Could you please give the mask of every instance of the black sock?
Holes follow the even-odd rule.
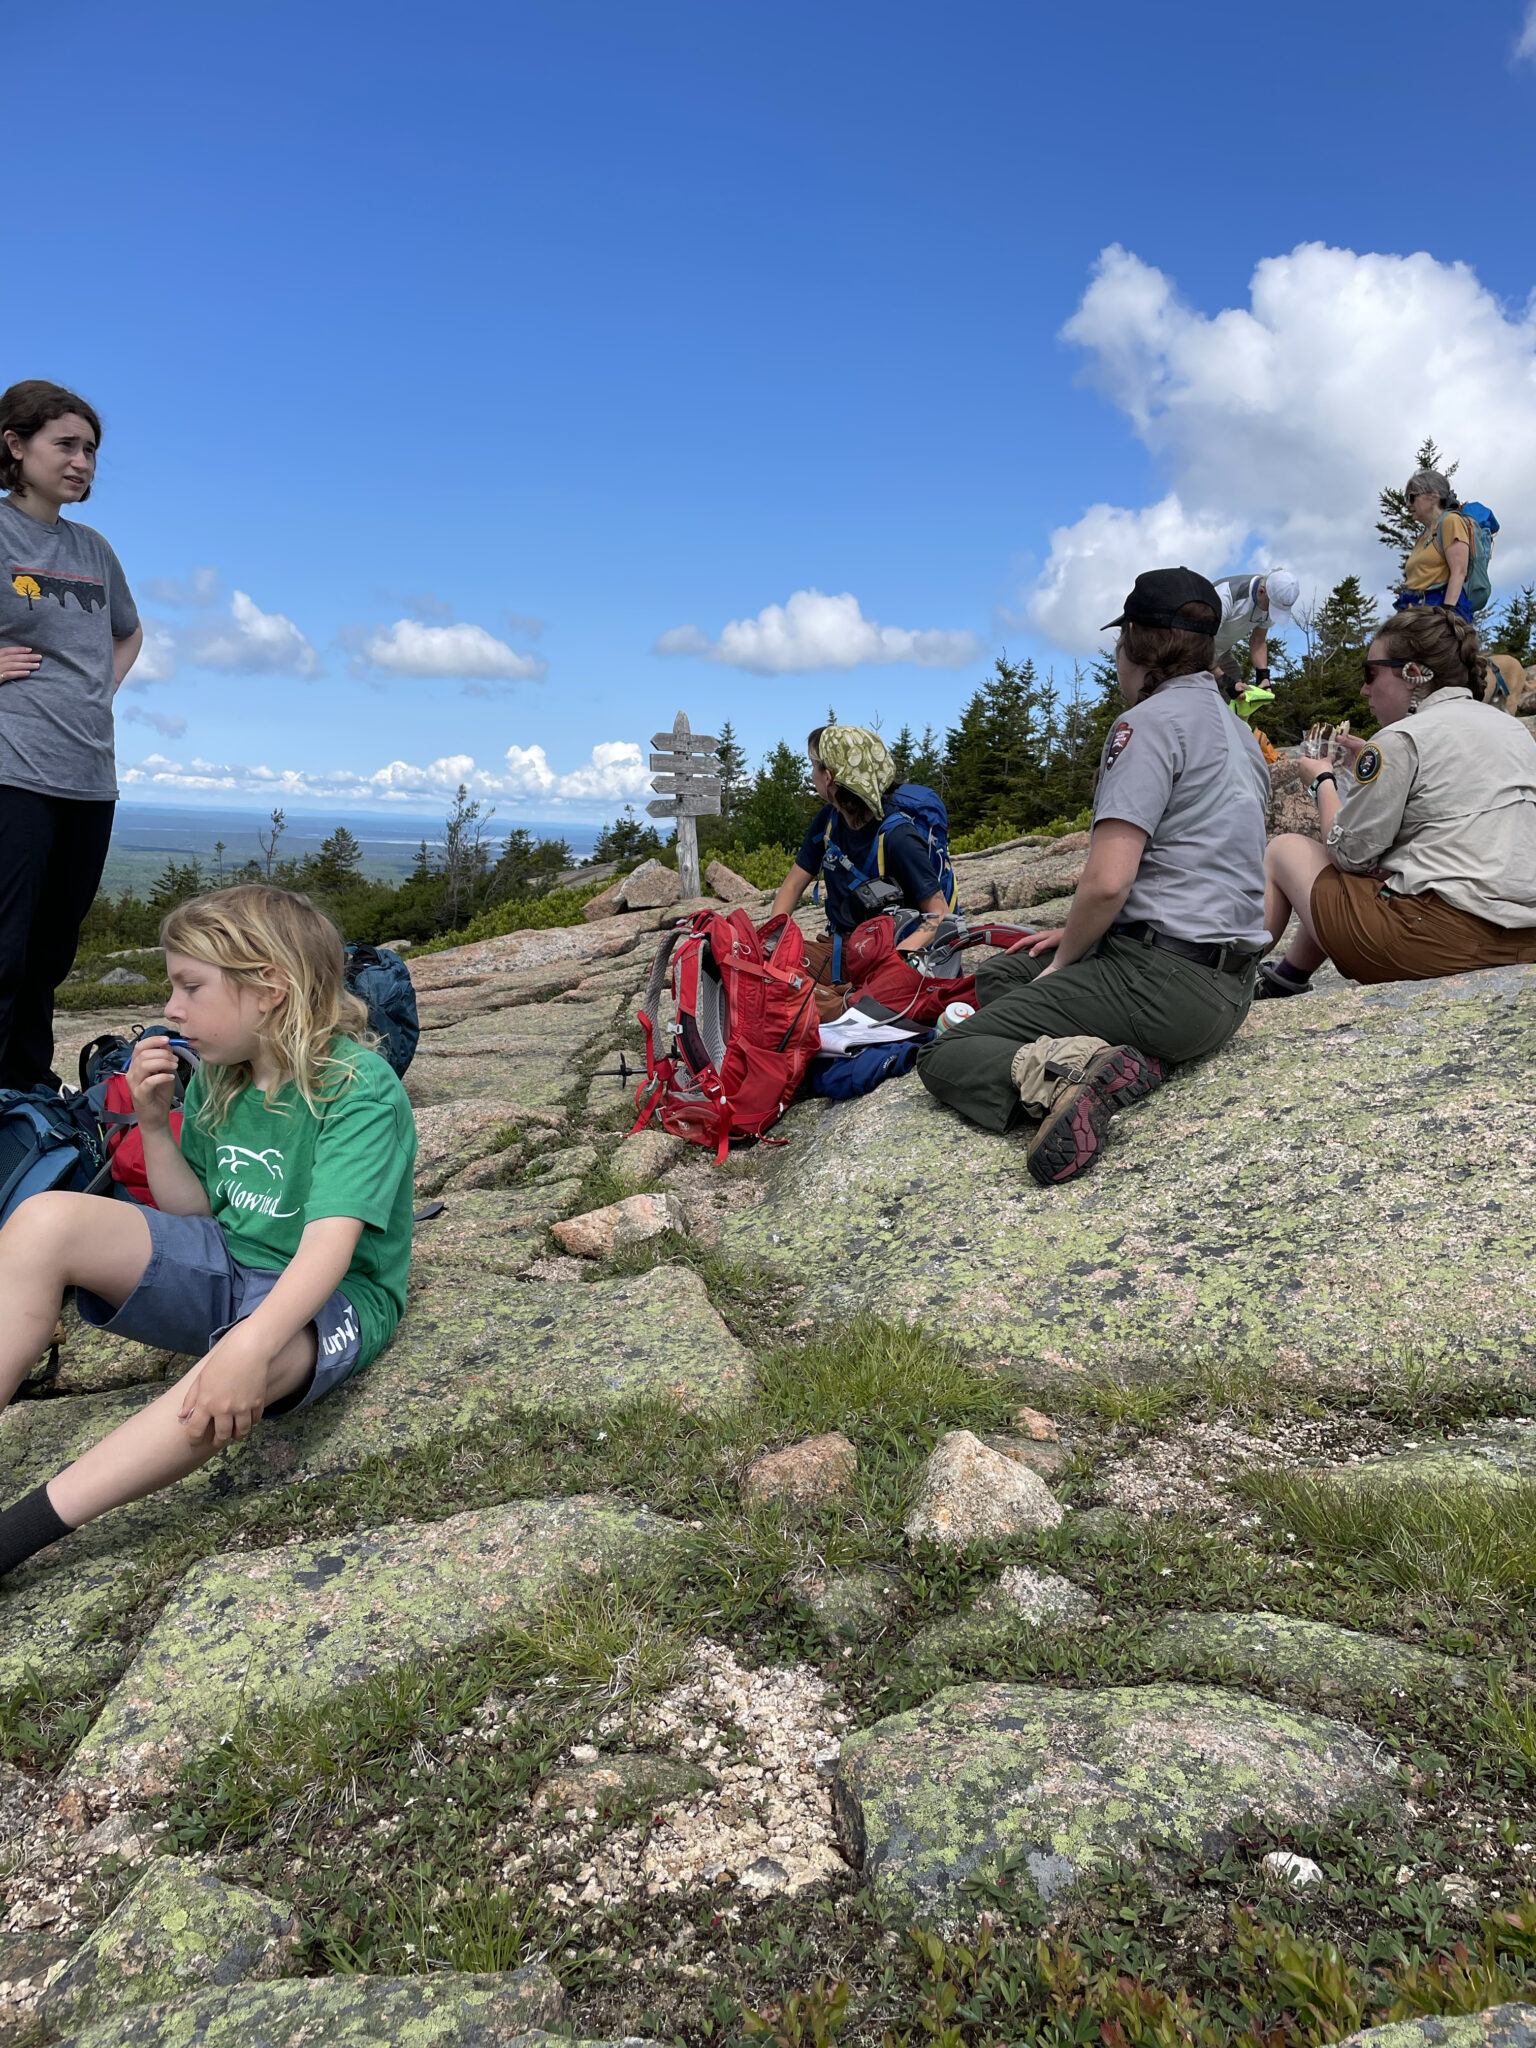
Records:
[[[1304,985],[1309,981],[1313,970],[1302,971],[1292,966],[1288,960],[1283,958],[1275,964],[1275,971],[1283,978],[1297,985]]]
[[[70,1533],[70,1527],[60,1518],[48,1497],[46,1486],[41,1486],[0,1514],[0,1576],[7,1574],[43,1548]]]

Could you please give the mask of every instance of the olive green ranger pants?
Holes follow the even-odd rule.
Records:
[[[1250,1008],[1255,982],[1255,965],[1229,975],[1128,938],[1108,935],[1092,955],[1039,980],[1052,955],[998,954],[984,960],[977,974],[977,1015],[950,1029],[919,1052],[917,1066],[924,1085],[943,1102],[983,1128],[1004,1132],[1026,1115],[1009,1072],[1018,1047],[1037,1038],[1088,1034],[1114,1045],[1128,1044],[1167,1063],[1189,1061],[1216,1051],[1232,1037]]]

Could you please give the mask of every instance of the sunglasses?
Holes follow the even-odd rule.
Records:
[[[1370,686],[1374,680],[1374,672],[1379,669],[1388,669],[1400,671],[1406,668],[1409,664],[1406,660],[1363,660],[1361,666],[1362,686]]]

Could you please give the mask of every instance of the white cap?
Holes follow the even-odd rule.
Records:
[[[1271,621],[1286,626],[1293,624],[1291,611],[1300,594],[1299,580],[1284,568],[1263,572],[1267,598],[1267,609]]]

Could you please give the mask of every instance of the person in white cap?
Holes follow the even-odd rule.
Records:
[[[1274,626],[1289,627],[1293,624],[1292,609],[1301,592],[1297,578],[1285,569],[1278,569],[1226,578],[1214,586],[1222,600],[1223,616],[1216,638],[1216,663],[1247,634],[1253,671],[1252,681],[1261,688],[1269,685],[1268,632]]]

